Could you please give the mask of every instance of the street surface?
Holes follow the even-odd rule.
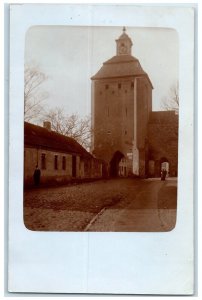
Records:
[[[160,181],[160,179],[148,179],[142,180],[126,178],[121,178],[117,179],[103,180],[75,185],[50,188],[38,188],[24,191],[24,219],[25,225],[29,230],[46,231],[108,231],[131,232],[151,232],[170,231],[175,227],[176,219],[177,197],[177,182],[176,178],[169,178],[165,181]]]

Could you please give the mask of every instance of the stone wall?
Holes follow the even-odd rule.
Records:
[[[93,81],[92,96],[92,103],[93,145],[92,149],[93,153],[96,157],[104,160],[109,164],[112,159],[114,154],[118,151],[122,153],[126,158],[133,153],[134,138],[136,138],[137,147],[141,153],[141,160],[140,162],[141,176],[145,176],[146,169],[145,166],[145,158],[147,154],[148,127],[149,115],[151,111],[152,93],[152,88],[150,83],[145,76],[136,78],[135,77],[121,78],[117,78],[97,80]],[[135,121],[137,128],[136,133],[134,132],[135,128]],[[136,108],[135,110],[134,103],[136,97]],[[130,173],[133,167],[129,165]]]
[[[177,176],[178,162],[178,115],[176,115],[174,111],[163,111],[161,112],[153,112],[150,114],[149,131],[149,167],[150,165],[149,172],[149,176],[153,176],[156,177],[160,176],[161,167],[161,163],[165,162],[169,162],[169,176]]]
[[[127,152],[132,152],[132,144],[134,133],[134,81],[132,78],[126,79],[119,78],[121,79],[113,79],[94,81],[93,84],[92,106],[93,140],[93,153],[97,157],[104,160],[109,163],[116,151],[121,151],[125,156]]]

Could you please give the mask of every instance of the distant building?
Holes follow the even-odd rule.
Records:
[[[26,187],[34,184],[33,179],[33,174],[37,165],[41,171],[41,184],[56,183],[65,183],[73,180],[84,179],[101,178],[102,174],[103,164],[100,160],[96,159],[89,153],[77,142],[72,138],[59,134],[51,130],[51,124],[48,122],[44,122],[45,128],[25,122],[24,125],[24,182]]]
[[[161,163],[165,162],[171,166],[173,176],[177,175],[177,154],[178,132],[178,116],[173,114],[173,112],[152,112],[152,91],[153,87],[148,75],[142,68],[138,59],[131,55],[132,51],[132,42],[130,38],[126,33],[125,27],[122,34],[116,41],[117,48],[115,56],[103,63],[102,67],[92,78],[92,124],[93,128],[92,147],[92,152],[96,157],[105,160],[108,166],[108,174],[112,176],[121,176],[136,175],[141,177],[154,176],[160,176]],[[173,126],[175,127],[175,133],[172,132]]]

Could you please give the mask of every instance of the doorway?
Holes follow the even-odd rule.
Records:
[[[113,177],[118,177],[119,175],[119,164],[120,160],[124,157],[123,153],[119,152],[121,151],[116,151],[113,156],[110,162],[110,176]]]
[[[76,157],[74,154],[72,157],[72,177],[76,177]]]
[[[165,170],[166,170],[167,174],[167,178],[169,175],[169,160],[168,162],[167,158],[161,158],[160,163],[160,171]]]

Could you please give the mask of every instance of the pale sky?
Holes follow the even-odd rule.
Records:
[[[34,26],[29,29],[26,35],[25,48],[25,63],[34,63],[38,65],[42,71],[48,76],[48,80],[44,83],[42,87],[44,91],[48,92],[49,96],[46,102],[46,108],[63,107],[68,114],[75,113],[82,115],[90,114],[91,106],[91,82],[90,77],[94,75],[101,67],[104,61],[109,59],[116,54],[116,44],[115,40],[122,34],[122,27],[118,27],[56,26]],[[133,41],[132,53],[139,61],[144,70],[148,75],[153,85],[153,110],[161,110],[161,99],[169,95],[169,88],[178,81],[179,75],[179,59],[178,54],[179,50],[178,35],[176,31],[172,29],[160,28],[143,28],[127,27],[126,32]]]

